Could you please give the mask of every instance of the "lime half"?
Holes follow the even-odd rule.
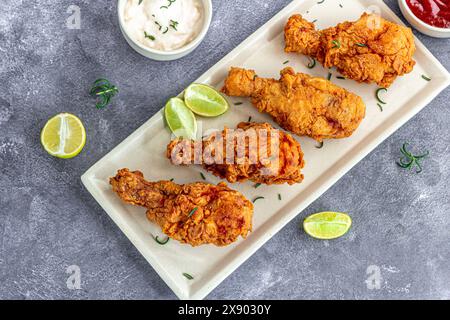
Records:
[[[178,137],[183,137],[192,139],[196,138],[197,125],[195,117],[191,110],[187,108],[184,102],[179,98],[171,98],[167,103],[165,107],[165,117],[168,125],[171,131]]]
[[[184,96],[184,100],[188,108],[198,115],[206,117],[215,117],[220,115],[224,113],[229,109],[229,105],[226,99],[217,91],[213,88],[203,84],[197,84],[193,83],[185,91]]]
[[[66,113],[62,113],[50,118],[42,130],[41,135],[41,143],[46,151],[51,155],[60,158],[67,159],[72,158],[79,154],[85,145],[86,139],[86,131],[80,119],[72,114]]]
[[[352,222],[351,218],[347,214],[343,213],[335,212],[321,212],[309,216],[305,219],[303,223],[303,227],[306,233],[312,237],[319,239],[334,239],[343,236],[350,229]]]

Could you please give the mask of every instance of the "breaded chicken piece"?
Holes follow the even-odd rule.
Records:
[[[200,164],[211,173],[232,183],[250,180],[257,183],[268,184],[299,183],[304,179],[301,170],[304,166],[303,154],[300,144],[290,135],[274,128],[269,123],[257,123],[243,122],[238,125],[236,130],[225,128],[222,132],[218,132],[196,142],[189,140],[177,139],[172,141],[167,148],[167,156],[174,165]]]
[[[413,57],[415,50],[414,38],[411,29],[388,21],[375,14],[364,13],[357,22],[343,22],[334,27],[319,31],[316,30],[314,24],[297,15],[291,16],[285,27],[285,51],[301,53],[316,59],[327,68],[336,67],[338,71],[346,77],[360,82],[375,83],[382,87],[387,88],[394,82],[397,77],[411,72],[415,64]]]
[[[283,128],[301,136],[309,136],[318,141],[334,138],[344,138],[353,134],[365,116],[365,104],[360,97],[322,78],[313,77],[300,73],[296,74],[292,68],[288,67],[281,71],[281,80],[276,80],[257,77],[254,71],[237,68],[231,69],[223,87],[222,92],[230,96],[250,97],[253,104],[259,111],[270,114],[277,123]]]
[[[213,244],[217,246],[226,246],[236,241],[239,236],[246,237],[252,228],[253,204],[238,192],[227,187],[225,183],[214,185],[203,183],[196,183],[181,185],[168,181],[150,182],[144,180],[142,172],[137,171],[131,172],[127,169],[120,169],[116,176],[110,179],[110,183],[113,189],[124,202],[147,208],[147,218],[161,227],[163,232],[172,239],[195,246],[206,244]]]

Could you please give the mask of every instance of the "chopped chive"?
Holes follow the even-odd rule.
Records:
[[[376,99],[377,99],[379,103],[384,104],[386,104],[386,102],[381,99],[379,95],[381,91],[383,91],[387,92],[387,89],[385,88],[379,88],[378,90],[377,88],[375,95],[376,95]]]
[[[282,63],[285,64],[289,63],[289,60],[287,60]]]
[[[257,200],[266,199],[264,197],[260,196],[258,197],[257,197],[251,202],[255,203]]]
[[[324,143],[322,140],[318,145],[314,146],[318,149],[321,149],[323,147]]]
[[[317,4],[321,4],[325,2],[325,0],[321,0],[317,2]]]
[[[189,280],[193,280],[195,278],[193,276],[187,273],[185,273],[181,274]]]
[[[422,78],[427,81],[431,81],[431,78],[428,77],[424,75],[422,75]]]
[[[168,236],[165,240],[160,241],[158,236],[154,237],[153,237],[156,242],[161,245],[164,245],[168,243],[170,239]]]
[[[139,0],[138,6],[139,5],[143,2],[143,0]]]
[[[356,46],[361,47],[367,47],[367,45],[362,43],[356,43]]]
[[[281,202],[282,199],[281,194],[278,194],[278,198]]]
[[[343,8],[343,5],[341,4],[339,4],[340,8]]]
[[[146,33],[148,32],[144,31],[144,35],[146,39],[147,38],[153,41],[155,40],[155,37],[152,35]]]
[[[168,32],[169,28],[167,26],[165,30],[163,33],[164,34],[166,34]]]
[[[178,21],[170,20],[170,25],[168,26],[172,27],[175,31],[177,31],[177,27],[179,23]]]
[[[200,175],[203,180],[206,180],[206,178],[202,172],[200,172]]]
[[[254,186],[255,189],[261,186],[261,183],[256,183]]]
[[[316,19],[311,22],[313,23],[317,22],[317,19]]]
[[[342,76],[338,76],[335,78],[345,80],[346,78]]]
[[[174,181],[174,178],[171,178],[170,180],[171,182]]]
[[[307,67],[310,69],[314,68],[316,64],[316,60],[312,58],[310,62],[308,63]]]
[[[332,73],[329,73],[327,77],[327,81],[328,79],[330,81],[332,77]]]
[[[340,41],[336,40],[334,40],[331,42],[335,45],[331,48],[340,48],[341,46]]]
[[[382,104],[378,103],[377,104],[377,105],[381,111],[382,112],[383,112],[383,108]]]
[[[416,173],[418,173],[422,172],[422,167],[420,162],[421,160],[429,155],[429,151],[426,151],[424,154],[420,155],[414,155],[410,152],[406,150],[407,145],[409,144],[405,142],[400,150],[403,155],[403,156],[400,160],[396,162],[398,166],[404,169],[408,169],[410,170],[416,165],[418,169],[417,171],[416,169]]]
[[[244,103],[240,102],[237,102],[233,104],[237,106],[239,105],[242,105]]]
[[[194,207],[196,208],[192,209],[188,216],[189,219],[198,209],[198,207]]]
[[[249,117],[247,122],[251,122],[252,118],[251,116]]]
[[[161,6],[160,9],[164,9],[162,8],[167,9],[169,8],[166,6]]]
[[[154,23],[160,28],[157,30],[161,30],[162,29],[162,25],[157,21],[154,21]]]

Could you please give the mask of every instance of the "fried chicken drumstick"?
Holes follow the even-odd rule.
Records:
[[[415,64],[413,57],[415,50],[414,38],[411,29],[388,21],[377,15],[364,13],[358,21],[341,23],[334,27],[319,31],[316,30],[314,24],[297,15],[291,16],[285,27],[285,51],[301,53],[316,59],[326,68],[337,67],[338,71],[346,77],[360,82],[375,83],[382,87],[387,88],[395,81],[396,77],[411,72]]]
[[[325,139],[349,137],[356,130],[365,115],[365,105],[360,97],[322,78],[313,77],[300,73],[296,74],[292,68],[288,67],[281,71],[281,80],[256,77],[255,71],[232,67],[221,91],[230,96],[251,97],[253,105],[261,112],[269,113],[277,123],[283,128],[301,136],[309,136],[318,141]]]
[[[222,132],[218,132],[207,137],[200,141],[177,139],[172,141],[167,148],[167,156],[174,165],[187,164],[200,164],[207,170],[218,177],[226,179],[231,183],[249,180],[258,183],[268,184],[299,183],[304,179],[301,170],[304,166],[303,154],[300,144],[290,135],[274,128],[269,123],[257,123],[243,122],[238,125],[236,130],[226,128]]]
[[[245,238],[252,228],[253,204],[238,192],[229,188],[223,183],[216,185],[201,183],[196,183],[181,185],[168,181],[149,182],[144,179],[142,173],[138,171],[131,172],[127,169],[120,169],[116,176],[110,179],[110,183],[113,189],[124,202],[147,208],[147,218],[161,227],[163,232],[172,239],[195,246],[206,244],[213,244],[217,246],[226,246],[237,240],[239,236]]]

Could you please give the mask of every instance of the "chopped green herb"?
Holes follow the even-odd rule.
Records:
[[[380,92],[383,91],[387,92],[387,89],[385,88],[379,88],[378,90],[377,88],[375,95],[376,95],[376,99],[377,99],[379,103],[384,104],[386,104],[386,102],[381,99],[380,96]]]
[[[264,197],[260,196],[261,197],[257,197],[251,202],[255,203],[257,200],[266,199]]]
[[[256,183],[254,186],[255,189],[261,186],[263,184],[259,183]]]
[[[336,40],[334,40],[331,42],[335,45],[331,48],[340,48],[341,46],[340,41]]]
[[[244,103],[240,102],[237,102],[233,104],[237,106],[239,105],[242,105]]]
[[[285,64],[289,63],[289,60],[287,60],[282,63]]]
[[[427,81],[431,81],[431,78],[428,77],[424,75],[422,75],[422,78]]]
[[[307,67],[310,69],[314,68],[316,65],[316,60],[312,58],[311,59],[309,63],[308,63]]]
[[[185,273],[181,274],[189,280],[193,280],[195,278],[193,276],[187,273]]]
[[[173,28],[173,29],[177,31],[177,27],[179,23],[179,22],[172,20],[170,20],[170,24],[169,26]]]
[[[108,80],[101,78],[95,81],[90,91],[90,95],[93,96],[97,97],[96,107],[97,109],[101,109],[107,106],[110,102],[113,97],[119,92],[117,87],[111,84]]]
[[[157,30],[161,30],[162,29],[162,25],[157,21],[154,21],[154,23],[160,28]]]
[[[167,6],[161,6],[160,9],[168,9],[172,4],[173,3],[177,0],[166,0],[170,3],[167,4]]]
[[[378,103],[377,104],[377,105],[379,108],[381,112],[383,112],[383,108],[382,104]]]
[[[362,43],[356,43],[356,46],[361,47],[367,47],[367,45]]]
[[[282,199],[281,194],[278,194],[278,198],[281,202]]]
[[[317,22],[317,19],[316,19],[311,22],[313,23]]]
[[[198,209],[198,207],[196,207],[192,209],[188,216],[190,218]]]
[[[207,180],[206,179],[205,175],[201,172],[200,171],[200,175],[203,180]]]
[[[139,5],[143,2],[143,0],[139,0],[138,6]]]
[[[339,4],[340,8],[343,8],[343,5],[341,4]]]
[[[330,81],[332,77],[332,73],[328,73],[327,80],[329,80]]]
[[[170,182],[174,181],[174,178],[172,178],[168,181],[172,181]]]
[[[156,242],[161,245],[164,245],[168,243],[170,239],[168,236],[165,240],[160,241],[158,236],[154,237],[153,237]]]
[[[322,140],[318,145],[314,146],[318,149],[321,149],[323,147],[324,143]]]
[[[169,28],[167,26],[163,33],[164,34],[168,32]]]
[[[410,152],[406,150],[408,143],[405,142],[400,150],[403,155],[403,156],[397,163],[398,166],[404,169],[408,169],[410,170],[415,166],[417,166],[416,174],[422,172],[422,167],[420,162],[421,160],[429,155],[429,151],[427,151],[423,154],[418,156],[414,155]]]
[[[155,40],[155,37],[152,35],[146,33],[148,32],[144,31],[144,35],[146,39],[147,38],[153,41]]]
[[[251,122],[252,118],[251,116],[249,117],[247,122]]]
[[[317,2],[317,4],[321,4],[325,2],[325,0],[321,0]]]
[[[337,76],[336,78],[338,79],[345,80],[346,78],[342,76]]]

